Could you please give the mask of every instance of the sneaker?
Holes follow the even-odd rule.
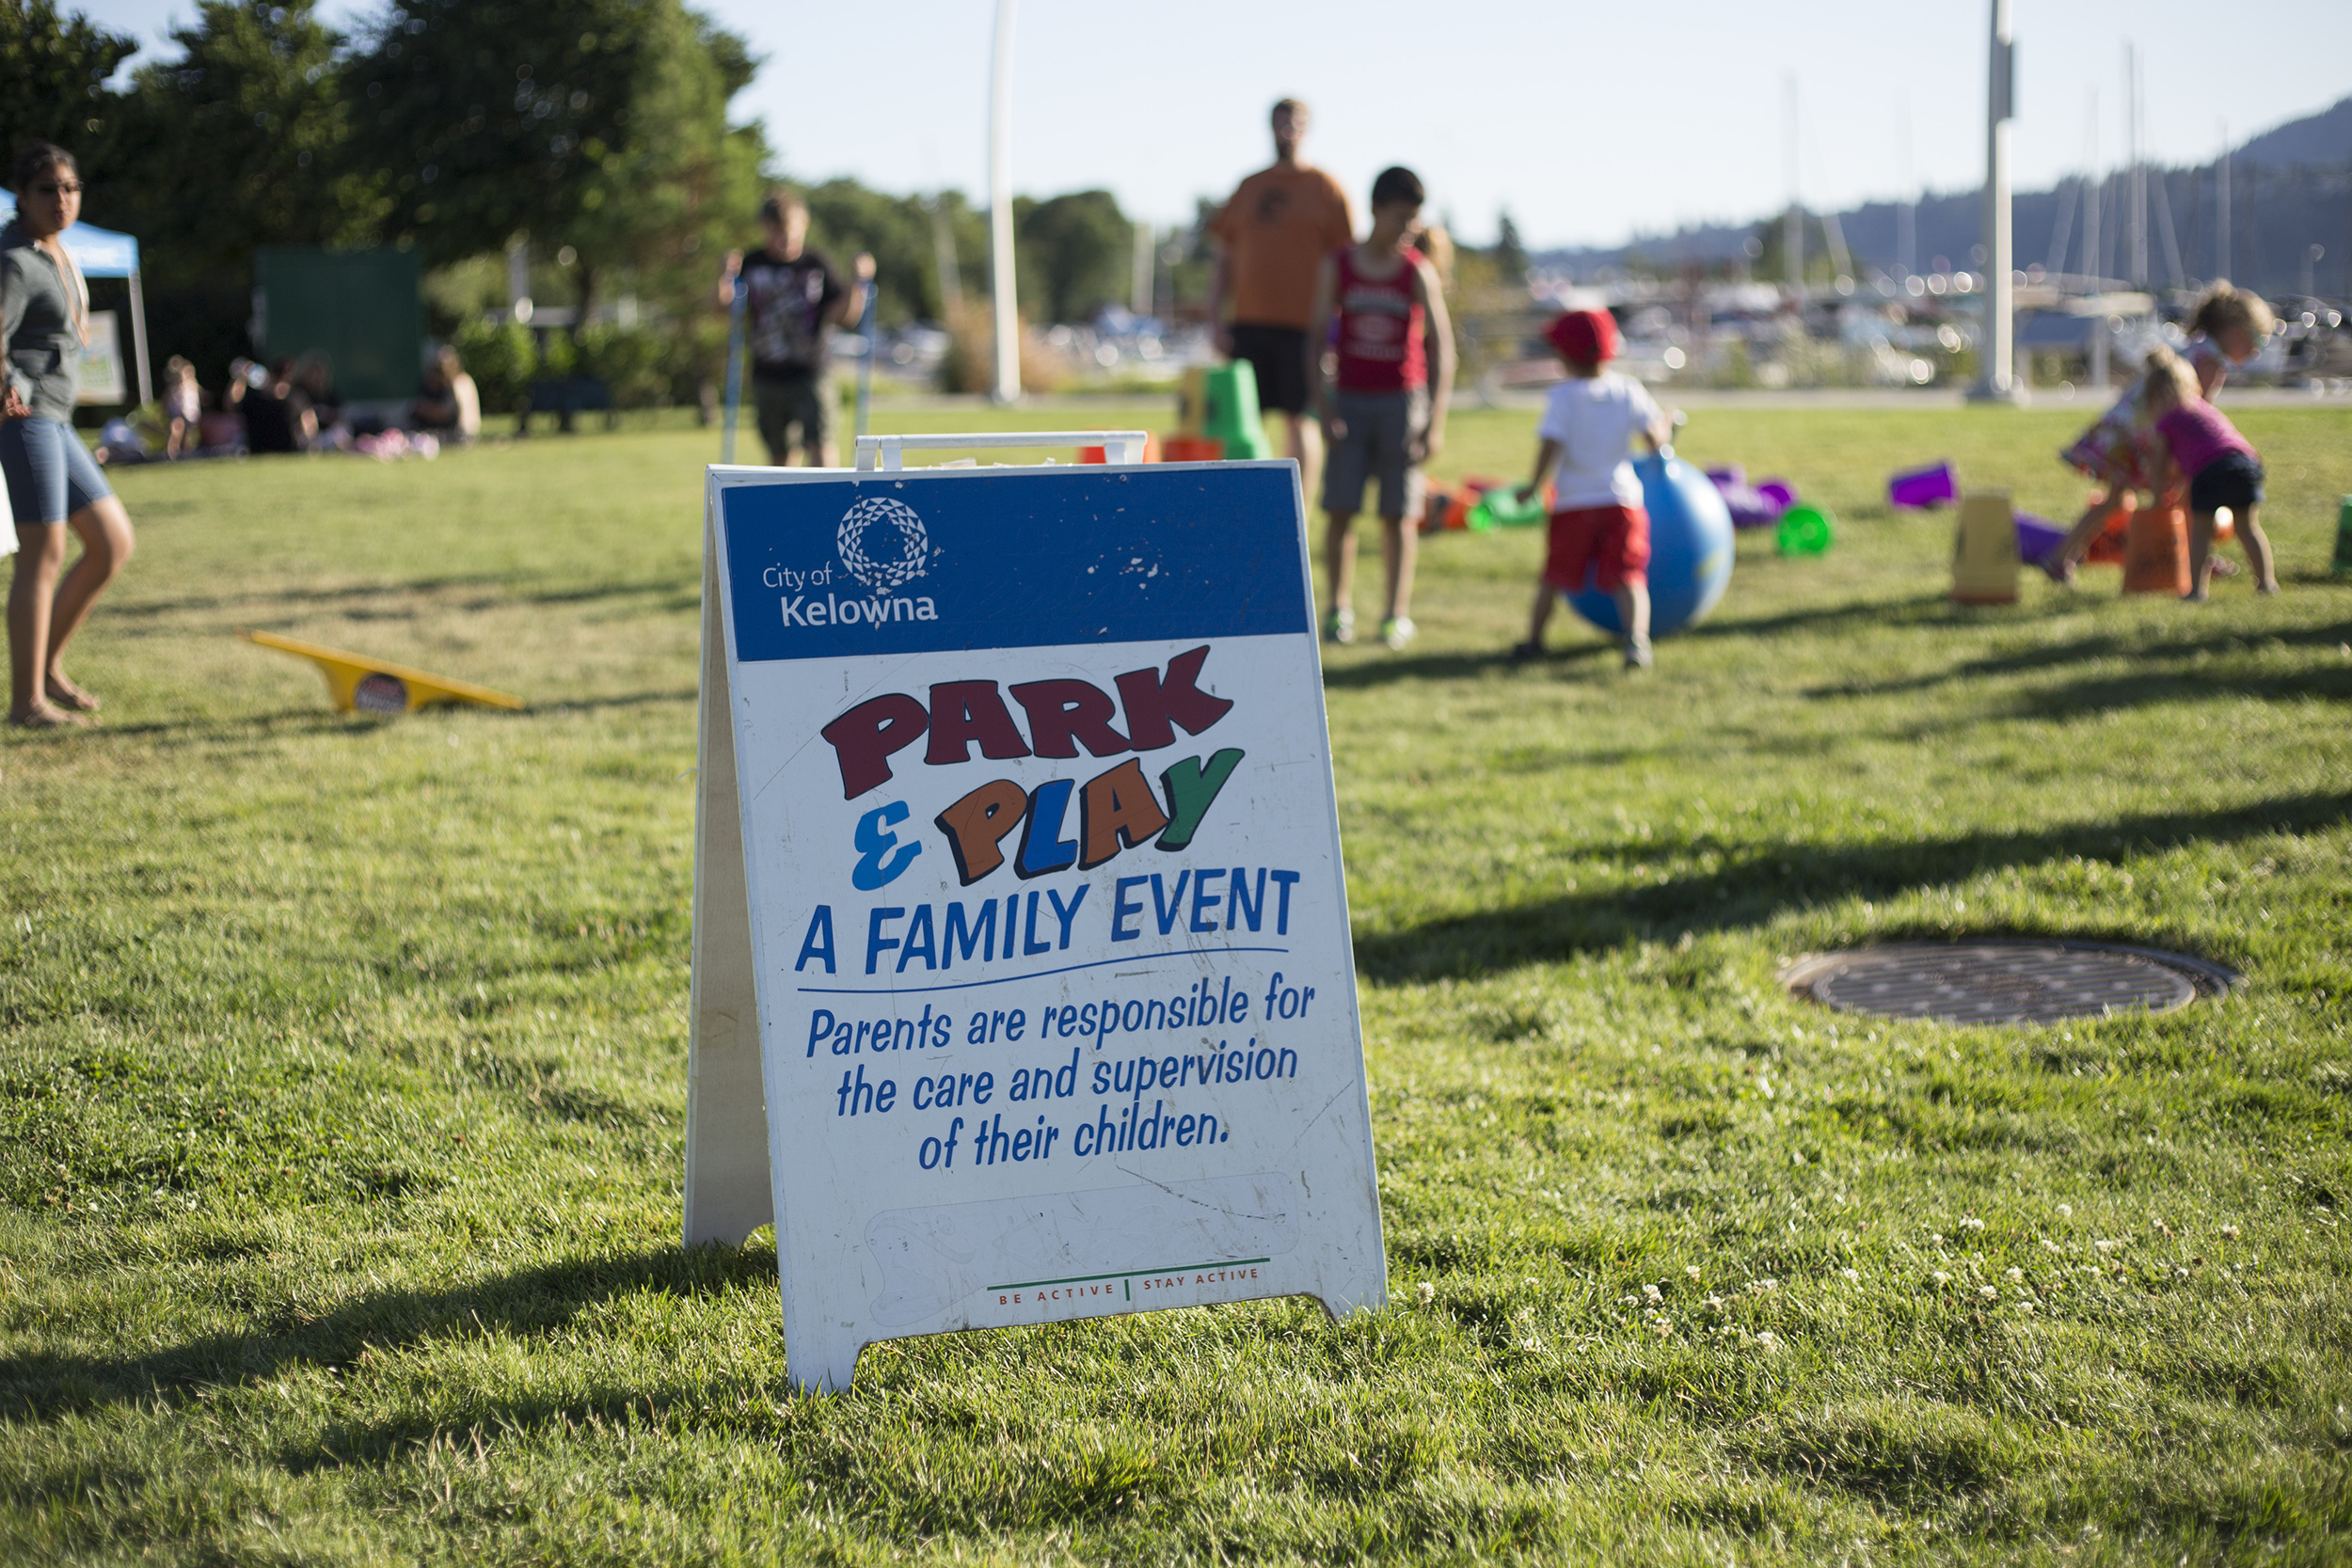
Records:
[[[1417,627],[1409,617],[1391,617],[1382,622],[1379,633],[1380,640],[1391,651],[1402,651],[1417,635]]]
[[[1326,619],[1324,631],[1327,640],[1339,644],[1349,644],[1355,641],[1355,618],[1351,609],[1342,608],[1331,610]]]
[[[1509,664],[1513,669],[1543,657],[1544,649],[1540,643],[1533,641],[1524,641],[1513,646],[1507,656]]]
[[[1645,639],[1639,641],[1629,641],[1626,644],[1624,654],[1624,668],[1628,670],[1650,670],[1653,666],[1653,655],[1650,642]]]

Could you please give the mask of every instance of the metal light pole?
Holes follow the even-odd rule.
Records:
[[[1011,62],[1016,0],[997,0],[991,92],[990,181],[993,299],[995,354],[994,403],[1016,403],[1021,394],[1014,245],[1009,165]]]
[[[1977,400],[2023,401],[2024,392],[2014,374],[2011,207],[2009,164],[2009,123],[2013,112],[2014,47],[2010,27],[2010,0],[1993,0],[1988,80],[1987,166],[1983,217],[1988,279],[1982,378],[1969,395]]]

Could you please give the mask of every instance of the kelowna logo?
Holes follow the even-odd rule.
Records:
[[[859,500],[843,517],[836,535],[836,549],[848,572],[879,598],[926,574],[930,546],[923,520],[911,507],[892,498],[870,497]],[[883,541],[880,557],[868,551],[879,533]],[[890,536],[895,533],[898,548],[894,557],[889,550]]]
[[[803,573],[771,566],[762,576],[765,585],[790,590],[808,587],[807,595],[788,595],[780,599],[782,620],[788,626],[818,626],[936,621],[940,619],[933,597],[900,594],[898,591],[927,575],[932,549],[922,517],[903,502],[889,498],[869,497],[857,501],[843,517],[835,534],[836,552],[842,568],[872,595],[869,600],[840,599],[828,591],[820,600],[814,590],[833,582],[832,562]]]

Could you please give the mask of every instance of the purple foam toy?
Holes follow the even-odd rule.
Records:
[[[1745,481],[1744,469],[1737,464],[1706,471],[1725,502],[1735,529],[1747,530],[1772,526],[1794,500],[1795,490],[1784,481],[1769,481],[1752,487]]]
[[[1947,504],[1958,498],[1957,477],[1950,462],[1945,461],[1931,466],[1897,473],[1890,479],[1888,493],[1891,506],[1899,509],[1923,509]]]
[[[2020,559],[2026,565],[2039,565],[2062,544],[2069,531],[2051,519],[2018,511],[2014,515]]]

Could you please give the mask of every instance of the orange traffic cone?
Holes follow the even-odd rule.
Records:
[[[2123,594],[2164,594],[2178,597],[2190,590],[2185,512],[2181,508],[2160,504],[2131,513],[2123,565]]]

